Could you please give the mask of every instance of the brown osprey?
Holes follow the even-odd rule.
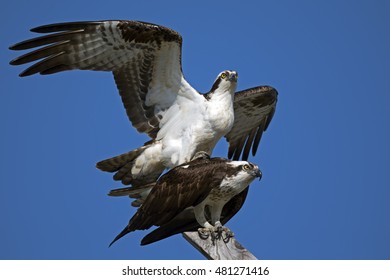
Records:
[[[257,177],[261,177],[261,172],[258,166],[246,161],[233,161],[221,158],[210,158],[207,156],[200,156],[193,160],[176,167],[172,169],[167,173],[160,177],[158,181],[148,186],[151,190],[149,194],[122,232],[117,235],[110,245],[128,233],[137,230],[144,230],[154,226],[164,227],[164,225],[174,222],[178,219],[177,216],[182,214],[187,209],[192,209],[192,220],[197,221],[197,227],[201,226],[198,233],[202,236],[214,236],[215,232],[225,231],[228,236],[232,236],[231,231],[222,225],[221,216],[224,205],[234,197],[240,193]],[[131,192],[131,188],[125,188],[111,191],[110,195],[116,195]],[[141,241],[141,245],[149,244],[147,237]],[[172,234],[181,232],[179,231]]]
[[[229,144],[228,157],[237,160],[242,153],[242,159],[247,160],[251,149],[253,155],[256,153],[262,134],[267,128],[274,114],[277,100],[277,91],[269,86],[260,86],[235,93],[238,75],[236,71],[227,70],[220,73],[208,93],[202,95],[186,81],[182,72],[181,59],[182,37],[175,31],[165,27],[149,23],[134,21],[113,20],[109,21],[78,22],[51,24],[32,29],[33,32],[50,34],[21,42],[10,47],[11,51],[38,48],[11,61],[12,66],[33,62],[31,66],[21,73],[20,76],[29,76],[37,73],[50,74],[73,69],[105,71],[112,72],[129,119],[134,127],[140,132],[146,133],[152,138],[144,146],[124,154],[97,163],[97,167],[103,171],[116,172],[113,179],[136,186],[155,182],[164,170],[190,161],[197,152],[204,151],[210,154],[221,137],[225,136]],[[146,196],[150,189],[139,195]]]

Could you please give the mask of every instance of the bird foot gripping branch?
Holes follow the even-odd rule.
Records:
[[[217,226],[213,228],[199,228],[198,231],[199,237],[204,240],[209,238],[210,237],[213,244],[214,246],[215,244],[215,240],[222,240],[226,243],[227,243],[231,240],[230,239],[234,237],[234,233],[228,228],[223,226]]]

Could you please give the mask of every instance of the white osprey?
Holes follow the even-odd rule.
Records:
[[[93,22],[75,22],[46,25],[32,29],[33,32],[51,34],[24,41],[10,47],[11,51],[38,48],[11,61],[12,66],[32,62],[36,62],[19,75],[28,76],[38,73],[50,74],[73,69],[105,71],[112,72],[129,119],[138,131],[149,135],[152,139],[141,147],[129,152],[97,163],[97,167],[103,171],[116,172],[113,179],[135,186],[153,182],[158,178],[165,169],[190,161],[196,152],[204,151],[210,155],[221,137],[225,136],[229,143],[229,158],[238,159],[242,152],[242,158],[247,160],[250,150],[255,154],[262,134],[268,126],[275,111],[277,92],[273,87],[262,86],[235,93],[237,84],[237,72],[228,70],[219,73],[209,93],[201,94],[186,81],[182,73],[181,60],[182,37],[175,31],[165,27],[149,23],[134,21],[97,21]]]
[[[246,161],[233,161],[222,158],[210,158],[206,156],[199,156],[193,160],[176,167],[160,177],[157,182],[149,184],[150,193],[126,226],[115,238],[110,245],[130,232],[137,230],[146,230],[153,226],[160,226],[141,240],[141,245],[145,245],[181,232],[187,228],[181,227],[152,240],[150,235],[159,230],[163,230],[167,224],[175,223],[179,226],[177,222],[182,214],[188,210],[188,217],[186,223],[194,222],[201,237],[206,238],[211,237],[213,241],[218,238],[228,239],[234,235],[228,228],[224,227],[222,218],[224,205],[245,190],[255,178],[261,178],[262,174],[258,166]],[[110,191],[111,196],[122,192],[123,188]],[[225,236],[221,235],[224,231]]]

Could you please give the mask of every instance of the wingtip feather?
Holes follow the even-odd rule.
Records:
[[[30,29],[31,32],[40,33],[47,33],[63,31],[68,30],[76,30],[85,28],[88,25],[96,25],[102,23],[98,21],[80,21],[78,22],[68,22],[58,23],[43,25]]]
[[[127,234],[131,232],[132,231],[130,231],[128,226],[126,226],[114,239],[109,245],[110,248],[114,243]]]

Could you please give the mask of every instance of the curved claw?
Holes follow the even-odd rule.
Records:
[[[224,226],[223,230],[227,236],[232,237],[234,237],[234,234],[229,228],[225,227]]]
[[[224,230],[224,227],[220,225],[221,226],[216,226],[215,228],[215,232],[216,232],[218,236],[222,236],[221,235]]]
[[[217,226],[213,228],[206,228],[208,227],[198,229],[198,233],[200,238],[205,240],[209,237],[210,237],[214,245],[214,241],[222,239],[225,243],[229,242],[229,241],[233,236],[234,238],[234,234],[229,228],[222,226]]]
[[[229,242],[230,239],[234,237],[234,233],[228,228],[227,227],[223,227],[223,229],[222,229],[225,234],[224,238],[222,235],[222,238],[225,243]]]
[[[218,234],[217,229],[218,228],[210,228],[204,227],[206,228],[198,228],[198,233],[200,238],[205,240],[209,238],[207,237],[210,237],[213,245],[215,245],[215,240],[220,238],[221,235]]]
[[[198,233],[200,238],[202,239],[206,239],[210,236],[212,231],[208,228],[198,228]]]

